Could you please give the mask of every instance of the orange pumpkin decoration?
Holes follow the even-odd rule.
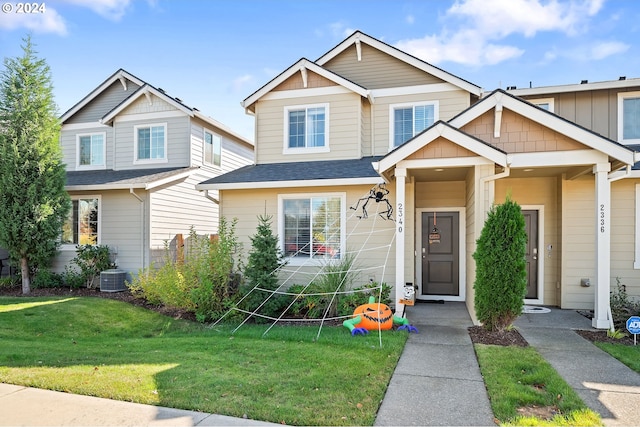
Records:
[[[393,326],[393,314],[389,306],[380,303],[376,303],[374,297],[370,297],[369,303],[358,306],[354,311],[353,316],[354,318],[360,316],[360,322],[353,326],[360,328],[364,328],[368,330],[390,330]]]

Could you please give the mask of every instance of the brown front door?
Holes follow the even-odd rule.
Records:
[[[422,212],[422,243],[421,247],[422,265],[422,281],[421,294],[425,296],[432,295],[460,296],[459,277],[459,212]],[[435,228],[437,232],[433,233]]]
[[[525,226],[528,237],[526,252],[525,256],[526,260],[527,276],[527,292],[525,298],[528,299],[537,299],[538,297],[538,251],[538,210],[522,210],[525,220]]]

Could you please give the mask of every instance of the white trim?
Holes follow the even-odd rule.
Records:
[[[318,193],[286,193],[278,194],[277,198],[278,208],[277,206],[278,246],[284,254],[284,242],[282,241],[284,234],[283,200],[340,197],[340,252],[341,256],[345,254],[347,245],[346,221],[346,192],[320,192]],[[285,258],[287,261],[287,265],[296,266],[321,266],[326,264],[329,259],[321,258]]]
[[[168,140],[167,123],[165,122],[163,123],[158,123],[140,124],[134,126],[134,143],[133,160],[133,164],[145,164],[168,163]],[[154,127],[164,127],[164,158],[138,159],[138,130],[141,128],[148,128],[150,129]]]
[[[283,127],[284,131],[283,150],[282,154],[286,155],[291,154],[310,154],[330,152],[330,146],[329,142],[330,138],[330,103],[319,103],[317,104],[288,105],[283,108]],[[324,146],[310,147],[306,146],[307,142],[307,136],[306,132],[308,121],[308,110],[314,108],[323,108],[325,117],[324,122]],[[290,127],[289,120],[289,112],[296,110],[305,110],[305,147],[289,147],[289,131]]]
[[[102,223],[102,205],[101,201],[102,195],[98,194],[89,194],[85,195],[81,194],[82,195],[70,195],[70,198],[73,202],[74,200],[89,199],[97,199],[98,215],[98,224],[97,241],[96,245],[101,245]],[[77,247],[81,243],[77,242],[79,243],[68,244],[62,243],[59,248],[62,251],[76,251]],[[73,215],[71,211],[69,212]]]
[[[640,79],[626,79],[624,80],[607,81],[581,84],[575,84],[551,86],[532,88],[528,88],[509,90],[509,93],[517,96],[540,95],[561,93],[586,91],[606,89],[619,89],[623,88],[636,87],[640,86]]]
[[[288,188],[315,187],[332,186],[380,184],[384,181],[379,177],[369,177],[367,178],[349,178],[327,179],[302,180],[280,181],[262,181],[258,182],[226,183],[200,184],[196,185],[196,190],[225,190],[248,189]]]
[[[640,184],[635,184],[635,233],[634,231],[635,238],[634,242],[635,252],[635,256],[634,261],[633,268],[637,270],[640,269]]]
[[[600,151],[593,149],[586,149],[584,150],[550,151],[544,152],[511,153],[507,155],[508,162],[511,168],[538,167],[570,166],[573,165],[591,165],[602,162],[606,162],[608,158],[606,154]]]
[[[418,286],[418,290],[416,296],[416,300],[429,300],[434,299],[448,301],[455,301],[464,302],[466,299],[466,207],[439,207],[435,208],[415,208],[415,228],[416,232],[415,243],[415,259],[416,271],[415,275]],[[422,255],[421,251],[422,247],[422,213],[428,213],[431,212],[457,212],[459,215],[459,296],[443,295],[436,295],[422,296]]]
[[[142,113],[138,113],[122,115],[115,117],[113,121],[116,123],[145,120],[151,120],[166,119],[170,117],[183,117],[185,116],[184,112],[176,110],[172,111],[156,112]]]
[[[63,124],[61,127],[61,131],[65,131],[84,130],[97,128],[98,129],[106,129],[111,127],[101,123],[97,121],[95,122],[80,123],[68,124]]]
[[[266,94],[260,99],[265,100],[276,100],[298,98],[331,95],[335,95],[353,93],[353,92],[341,86],[330,86],[326,87],[312,88],[302,89],[298,89],[283,91],[274,91]]]
[[[194,112],[189,108],[183,105],[174,99],[162,92],[147,84],[145,85],[141,87],[131,96],[123,102],[103,116],[101,120],[103,123],[107,123],[111,121],[124,110],[137,101],[140,96],[144,96],[151,100],[151,94],[176,108],[192,118]]]
[[[432,101],[422,101],[406,103],[389,104],[389,151],[391,151],[405,143],[405,141],[396,146],[394,141],[395,127],[395,117],[394,112],[399,109],[405,109],[412,108],[412,135],[409,140],[430,127],[435,123],[439,121],[439,100],[434,100]],[[417,131],[415,127],[416,123],[415,116],[415,107],[420,107],[423,106],[433,106],[433,121],[426,125],[425,129]]]
[[[450,83],[444,82],[446,83],[437,83],[433,84],[409,86],[388,88],[374,89],[371,90],[371,96],[374,98],[381,97],[402,96],[420,94],[427,94],[445,92],[458,91],[460,88]]]
[[[543,108],[539,105],[544,104],[548,104],[549,109],[545,111],[554,112],[555,112],[555,98],[551,97],[549,98],[535,98],[527,99],[527,101],[539,107],[539,108]]]
[[[534,299],[524,299],[524,304],[537,304],[539,305],[544,304],[544,281],[545,269],[544,264],[545,258],[548,252],[544,240],[544,226],[545,222],[544,213],[544,205],[521,205],[521,210],[531,210],[538,211],[538,234],[537,263],[537,292],[538,298]]]
[[[640,138],[628,139],[624,139],[624,114],[623,103],[625,99],[630,98],[640,99],[640,91],[634,91],[632,92],[619,92],[617,95],[617,134],[618,136],[617,140],[622,144],[628,145],[629,144],[640,144]]]
[[[357,30],[350,36],[334,48],[319,58],[316,63],[322,66],[341,53],[348,48],[358,40],[372,47],[438,78],[455,85],[477,96],[481,96],[483,92],[481,88],[445,71],[406,53],[398,49],[369,36]]]
[[[99,170],[106,169],[106,162],[107,164],[106,153],[107,139],[106,132],[92,132],[90,133],[80,133],[76,134],[76,170]],[[98,164],[80,165],[80,139],[83,137],[90,137],[92,141],[94,135],[101,135],[103,140],[102,141],[102,152],[103,164]]]
[[[465,167],[477,165],[493,165],[495,162],[480,156],[476,157],[460,157],[448,158],[426,159],[404,160],[399,161],[396,165],[396,167],[408,169],[442,168],[452,168]]]

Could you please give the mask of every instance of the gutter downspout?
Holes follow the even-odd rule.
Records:
[[[631,165],[627,165],[626,168],[625,173],[621,175],[609,178],[609,182],[613,182],[630,177],[631,173],[632,167]]]
[[[204,190],[204,197],[210,200],[217,205],[221,204],[220,203],[219,198],[216,198],[210,195],[209,190]]]
[[[145,236],[144,213],[144,200],[140,196],[136,194],[133,187],[128,190],[130,190],[130,194],[134,196],[141,204],[141,213],[140,217],[141,227],[141,254],[142,268],[146,268],[145,259]]]
[[[503,172],[496,174],[484,177],[479,179],[481,191],[484,191],[484,185],[488,182],[492,182],[499,179],[505,178],[510,176],[510,167],[505,165]],[[495,200],[495,190],[493,187],[489,189],[489,194],[488,201]],[[484,213],[488,212],[487,206],[485,206]]]

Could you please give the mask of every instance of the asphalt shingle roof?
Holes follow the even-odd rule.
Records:
[[[372,162],[378,161],[381,157],[364,157],[359,159],[341,160],[294,162],[250,165],[205,181],[200,184],[217,184],[263,182],[292,181],[332,179],[366,178],[373,177],[379,177],[378,173],[373,169]]]
[[[132,185],[149,183],[183,173],[197,168],[186,167],[179,168],[137,169],[125,170],[101,170],[79,171],[68,171],[66,175],[67,179],[66,186],[98,185],[113,185],[117,184],[122,185]]]

